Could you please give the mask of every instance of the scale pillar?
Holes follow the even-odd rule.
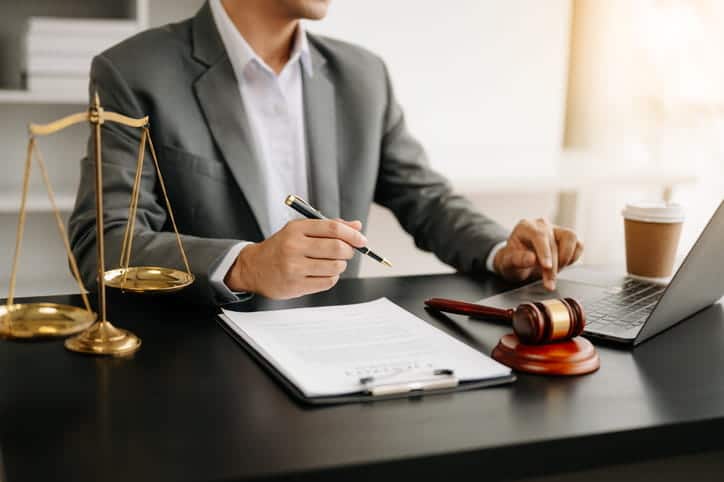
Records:
[[[86,330],[77,335],[66,340],[65,347],[69,350],[80,353],[100,355],[125,356],[133,353],[141,347],[141,340],[131,332],[114,327],[107,319],[106,304],[105,269],[103,192],[101,133],[101,125],[103,121],[103,111],[97,91],[94,96],[94,100],[89,110],[89,120],[94,130],[95,172],[96,221],[96,231],[98,286],[99,320]]]

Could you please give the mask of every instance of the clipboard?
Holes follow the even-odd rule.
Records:
[[[512,371],[510,375],[469,382],[460,382],[453,387],[424,389],[414,389],[381,395],[376,395],[362,391],[350,394],[329,396],[308,397],[303,392],[260,353],[222,320],[217,317],[217,322],[229,336],[239,344],[277,383],[281,385],[294,400],[304,405],[311,406],[324,406],[355,403],[368,403],[389,400],[411,398],[420,398],[435,395],[449,394],[468,391],[511,383],[517,379]],[[410,385],[414,384],[416,380],[406,380]]]

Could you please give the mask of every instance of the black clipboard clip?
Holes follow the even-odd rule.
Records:
[[[371,376],[360,378],[359,383],[364,386],[364,394],[372,396],[381,396],[407,394],[414,392],[421,392],[444,389],[455,388],[460,384],[452,369],[437,369],[432,371],[428,376],[409,380],[397,381],[389,379],[395,376],[390,377],[376,378]]]

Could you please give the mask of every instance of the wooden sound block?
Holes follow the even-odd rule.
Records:
[[[600,366],[600,360],[597,352],[591,342],[581,336],[565,341],[541,345],[523,345],[513,333],[503,336],[492,353],[492,357],[499,362],[517,371],[537,374],[565,376],[586,374],[596,371]]]

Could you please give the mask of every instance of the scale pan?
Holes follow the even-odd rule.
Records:
[[[177,291],[188,286],[194,282],[194,276],[184,271],[168,268],[148,266],[143,266],[139,267],[130,267],[126,269],[120,268],[104,272],[104,279],[107,286],[135,293],[165,293]]]
[[[0,305],[0,338],[13,339],[47,338],[64,337],[78,333],[89,327],[95,320],[97,315],[82,308],[67,305],[52,303],[31,303],[27,304]]]

